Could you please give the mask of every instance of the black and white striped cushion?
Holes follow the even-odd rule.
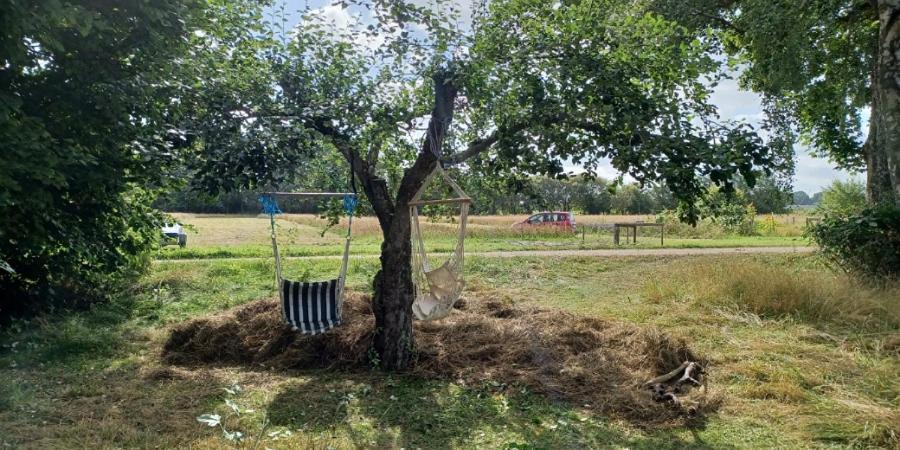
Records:
[[[319,282],[300,282],[288,280],[282,280],[281,287],[282,291],[283,311],[286,322],[296,330],[306,334],[318,334],[326,331],[341,324],[340,300],[338,296],[339,279]]]

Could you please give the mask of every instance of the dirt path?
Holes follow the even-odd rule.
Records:
[[[493,258],[532,257],[635,257],[662,256],[728,255],[755,254],[805,254],[814,252],[817,247],[809,246],[798,246],[794,247],[748,247],[726,248],[672,248],[650,249],[607,249],[585,250],[536,250],[476,252],[466,253],[467,256],[473,256]],[[208,261],[235,261],[268,259],[268,257],[236,257],[232,258],[203,258],[181,259],[161,259],[154,262],[164,262],[168,261],[182,263]],[[284,257],[281,259],[339,259],[341,255],[330,255],[326,256],[314,256]],[[368,254],[366,255],[355,255],[351,258],[377,258],[378,254]]]

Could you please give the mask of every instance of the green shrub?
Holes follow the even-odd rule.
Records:
[[[720,226],[727,233],[747,236],[755,234],[755,225],[756,209],[741,191],[728,193],[721,190],[711,190],[698,204],[700,214],[704,219]]]
[[[105,295],[147,263],[143,256],[158,240],[161,217],[148,208],[157,191],[170,184],[180,151],[191,143],[182,131],[196,94],[189,87],[197,66],[179,63],[189,54],[192,33],[207,23],[203,2],[115,2],[115,8],[103,2],[4,2],[0,16],[0,54],[0,212],[0,317],[72,302],[86,303],[98,295]]]
[[[858,277],[874,281],[895,280],[900,279],[900,208],[888,207],[878,207],[864,210],[857,214],[846,216],[826,216],[822,222],[810,228],[808,232],[821,248],[821,253],[830,261],[846,271]]]
[[[850,180],[843,182],[839,180],[835,180],[829,187],[822,191],[822,198],[816,209],[817,213],[822,215],[844,217],[861,212],[867,206],[865,186],[862,182],[855,180]]]

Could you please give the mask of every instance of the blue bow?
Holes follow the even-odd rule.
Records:
[[[353,215],[356,208],[358,204],[358,197],[351,195],[345,195],[343,199],[343,207],[347,215]]]
[[[262,204],[264,213],[273,216],[277,214],[281,214],[282,212],[279,208],[276,199],[272,196],[260,196],[258,199],[261,204]]]

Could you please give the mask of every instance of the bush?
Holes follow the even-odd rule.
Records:
[[[717,212],[718,215],[711,218],[716,222],[721,224],[726,231],[743,236],[749,236],[755,234],[755,223],[756,211],[753,205],[727,204]]]
[[[178,63],[188,55],[191,32],[207,23],[201,2],[115,2],[116,9],[102,2],[36,2],[4,2],[0,16],[2,59],[0,67],[0,259],[0,319],[9,314],[44,308],[63,302],[88,302],[97,295],[105,295],[147,264],[143,256],[158,240],[161,217],[149,208],[154,193],[169,183],[175,158],[189,143],[180,123],[189,112],[188,103],[195,96],[186,90],[191,83],[177,77],[195,66]]]
[[[746,236],[755,234],[755,225],[756,209],[742,192],[727,193],[720,190],[713,190],[706,195],[698,205],[701,217],[718,225],[727,233]]]
[[[816,213],[828,216],[833,216],[844,217],[861,212],[867,206],[865,186],[862,182],[855,180],[850,180],[843,182],[839,180],[835,180],[829,187],[822,191],[822,198],[816,209]]]
[[[808,232],[820,247],[823,255],[830,261],[846,271],[856,276],[873,281],[900,280],[900,208],[890,207],[877,207],[864,210],[860,213],[842,217],[834,215],[826,216],[822,222],[810,228]]]

